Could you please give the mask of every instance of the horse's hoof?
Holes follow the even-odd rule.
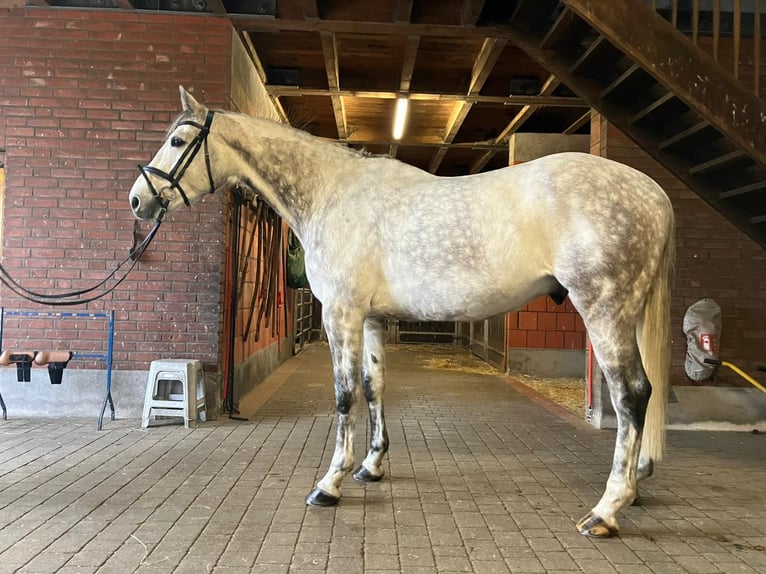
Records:
[[[340,498],[326,493],[318,488],[315,488],[305,499],[307,505],[326,507],[338,505]]]
[[[649,458],[644,460],[643,457],[639,460],[639,462],[637,469],[637,480],[642,480],[651,476],[652,476],[654,468],[653,459]]]
[[[590,512],[577,523],[577,529],[582,535],[595,538],[608,538],[616,536],[618,533],[618,527],[608,525],[605,521],[598,516]]]
[[[631,506],[639,506],[641,505],[641,501],[638,492],[631,503]]]
[[[362,482],[378,482],[383,478],[384,474],[376,475],[372,474],[367,468],[362,465],[360,465],[352,475],[355,480]]]

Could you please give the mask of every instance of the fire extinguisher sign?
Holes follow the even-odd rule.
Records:
[[[711,353],[715,352],[715,335],[711,334],[704,333],[700,335],[700,341],[702,349],[706,352]]]

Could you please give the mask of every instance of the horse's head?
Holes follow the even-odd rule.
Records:
[[[141,174],[134,183],[129,195],[131,207],[136,218],[143,220],[161,218],[165,211],[171,211],[184,204],[189,206],[207,193],[216,190],[212,175],[207,145],[207,139],[214,114],[193,98],[184,88],[180,87],[181,99],[183,111],[173,123],[167,133],[163,145],[148,165],[139,167]]]

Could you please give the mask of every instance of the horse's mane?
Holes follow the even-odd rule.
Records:
[[[254,120],[268,124],[289,138],[299,142],[315,145],[320,142],[330,148],[346,154],[351,157],[361,158],[374,157],[388,157],[384,155],[375,154],[365,149],[360,150],[346,146],[343,143],[310,134],[306,130],[268,118],[260,117],[233,111],[220,109],[212,109],[217,114],[222,114]],[[196,118],[192,110],[184,110],[174,119],[165,134],[165,140],[183,121],[195,120],[203,124],[205,118]]]

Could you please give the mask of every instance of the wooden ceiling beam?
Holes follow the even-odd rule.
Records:
[[[303,10],[304,20],[315,21],[319,20],[319,12],[317,2],[317,0],[303,0]]]
[[[486,0],[463,0],[461,11],[461,24],[465,26],[475,26],[480,16]]]
[[[338,56],[336,37],[334,33],[328,32],[320,32],[328,84],[332,99],[332,106],[335,117],[338,135],[339,139],[344,139],[348,137],[348,127],[343,96],[339,94],[339,79]]]
[[[494,143],[499,144],[506,141],[513,133],[517,132],[526,121],[541,107],[540,105],[529,104],[524,106],[495,138]],[[551,75],[543,85],[538,96],[543,97],[551,96],[561,83],[556,76]],[[471,166],[470,173],[478,173],[492,158],[495,152],[487,152],[478,158]]]
[[[229,13],[228,16],[236,29],[252,32],[292,31],[297,32],[327,32],[339,34],[368,34],[402,36],[416,35],[423,37],[466,38],[496,38],[509,39],[510,35],[507,28],[502,26],[473,26],[430,24],[418,24],[401,21],[391,22],[375,22],[346,20],[270,18],[254,16],[250,14]]]
[[[507,41],[494,38],[485,38],[481,49],[474,63],[467,96],[474,96],[478,95],[506,45]],[[458,133],[474,102],[464,101],[458,101],[454,107],[444,132],[444,143],[450,144]],[[438,169],[449,148],[443,147],[436,152],[429,165],[429,171],[434,174]]]
[[[400,93],[407,93],[409,92],[420,42],[420,36],[409,36],[406,42],[400,79],[399,89]],[[398,148],[396,144],[391,144],[389,151],[390,157],[396,157]]]
[[[589,107],[587,103],[580,97],[525,95],[494,96],[434,93],[418,92],[410,92],[407,97],[412,101],[429,101],[452,102],[464,101],[474,103],[494,104],[518,106],[533,105],[549,107],[582,108]],[[303,88],[291,86],[269,85],[265,87],[269,93],[274,95],[295,97],[306,96],[329,96],[334,94],[346,97],[381,99],[396,99],[401,94],[397,91],[378,91],[345,89],[331,90],[320,88]]]
[[[502,151],[508,148],[504,145],[495,144],[491,141],[467,142],[463,142],[444,144],[440,138],[431,136],[419,136],[407,138],[397,141],[363,138],[355,138],[353,137],[341,140],[332,140],[349,145],[366,146],[381,146],[414,147],[423,147],[436,148],[447,147],[451,149],[467,149],[481,151],[491,150],[496,151]]]
[[[401,71],[399,90],[402,92],[409,92],[420,42],[420,36],[408,36],[403,59],[402,72]]]
[[[396,6],[395,13],[393,21],[396,23],[404,23],[409,24],[411,20],[412,14],[413,0],[398,0]]]
[[[210,9],[211,13],[218,14],[224,14],[228,13],[222,0],[207,0],[207,5]],[[133,4],[133,0],[118,0],[118,4]]]

